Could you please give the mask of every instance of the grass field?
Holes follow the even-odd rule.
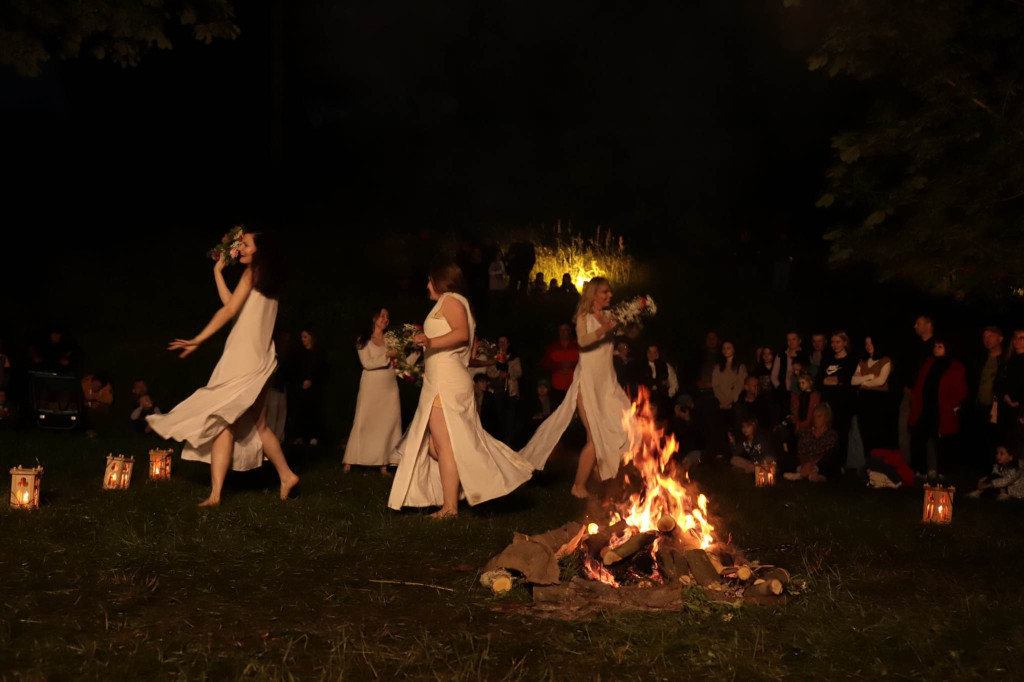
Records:
[[[808,580],[809,590],[782,607],[727,607],[692,601],[684,613],[609,615],[584,622],[558,622],[507,612],[508,601],[530,598],[522,587],[499,599],[477,585],[480,566],[509,542],[513,531],[541,532],[582,516],[583,505],[567,496],[573,457],[562,458],[509,498],[469,509],[451,523],[433,523],[417,512],[394,513],[384,507],[389,483],[374,470],[343,475],[335,451],[293,450],[288,454],[303,479],[297,499],[280,502],[271,468],[230,476],[223,508],[197,510],[209,480],[206,466],[176,461],[173,480],[151,485],[139,471],[128,492],[100,491],[104,457],[109,450],[143,457],[151,442],[129,437],[86,439],[79,435],[28,431],[2,435],[0,467],[41,462],[46,466],[42,509],[30,513],[0,510],[0,680],[240,679],[273,680],[453,679],[566,680],[1016,678],[1016,651],[1023,644],[1018,566],[1024,543],[1019,505],[958,500],[952,527],[921,526],[919,490],[867,491],[852,483],[815,486],[781,482],[775,489],[754,489],[750,478],[710,468],[697,476],[724,531],[753,558],[785,566]],[[455,592],[381,583],[372,580],[416,581],[453,588]]]

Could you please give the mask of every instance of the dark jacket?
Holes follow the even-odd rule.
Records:
[[[950,435],[958,433],[960,428],[958,409],[967,397],[967,384],[965,366],[958,361],[952,360],[940,380],[938,391],[939,422],[937,431],[941,435]],[[912,427],[918,423],[924,410],[924,389],[927,376],[935,362],[935,357],[926,360],[920,369],[912,390],[911,410],[908,424]]]

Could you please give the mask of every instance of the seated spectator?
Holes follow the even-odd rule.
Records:
[[[147,393],[144,393],[137,398],[137,406],[131,413],[130,417],[139,433],[145,434],[152,433],[152,428],[148,423],[145,418],[150,415],[163,413],[154,403],[151,396]]]
[[[999,500],[1024,499],[1024,471],[1020,467],[1018,459],[1014,456],[1006,446],[999,445],[996,449],[995,463],[991,473],[979,480],[977,489],[967,495],[972,498],[977,498],[985,494],[995,494]]]
[[[475,406],[480,419],[481,423],[485,430],[494,435],[495,418],[494,399],[494,394],[490,384],[490,378],[485,374],[479,374],[473,377],[474,381],[474,392]]]
[[[821,403],[813,411],[811,427],[803,431],[798,439],[797,452],[799,463],[797,471],[784,473],[786,480],[799,480],[804,479],[814,482],[823,482],[830,476],[837,474],[839,469],[838,446],[838,434],[832,427],[832,412],[828,403]]]
[[[632,361],[630,345],[626,339],[620,339],[615,342],[613,360],[613,364],[617,379],[620,385],[626,388],[632,383],[632,378],[631,373],[634,368]]]
[[[544,368],[550,375],[550,387],[554,393],[553,397],[557,406],[572,384],[575,368],[579,361],[580,353],[578,343],[572,337],[572,326],[567,323],[561,323],[558,328],[558,338],[547,347],[542,363]]]
[[[639,385],[646,386],[653,396],[672,399],[678,391],[678,379],[674,368],[660,357],[660,348],[656,343],[652,343],[647,346],[646,357],[646,364],[637,367],[638,373],[636,380]]]
[[[744,384],[744,389],[741,393],[734,410],[737,421],[737,429],[744,420],[752,418],[756,420],[760,429],[764,433],[770,433],[782,422],[782,415],[777,402],[773,398],[770,392],[762,391],[761,384],[758,377],[747,375]]]
[[[135,399],[137,400],[141,397],[149,394],[148,386],[144,380],[136,380],[133,384],[132,393]]]
[[[511,445],[517,420],[519,397],[519,382],[522,376],[522,366],[520,358],[511,346],[508,336],[502,335],[497,338],[495,364],[486,369],[494,395],[496,424],[499,440]]]
[[[670,428],[678,446],[677,452],[674,458],[684,472],[700,461],[701,454],[705,446],[704,439],[701,432],[693,418],[694,400],[690,395],[682,394],[676,398],[674,409],[674,417],[671,421]]]
[[[0,428],[9,427],[15,425],[17,420],[17,409],[9,400],[6,388],[0,388]]]
[[[96,373],[85,376],[81,381],[84,405],[91,410],[103,410],[108,409],[114,403],[114,395],[112,386],[104,373]]]
[[[78,357],[78,349],[73,340],[66,334],[57,328],[51,328],[45,339],[30,346],[30,357],[34,369],[52,372],[73,371],[77,365]]]
[[[730,432],[729,437],[733,452],[730,462],[733,467],[747,473],[754,473],[755,465],[777,460],[770,438],[758,426],[758,420],[752,415],[741,418],[739,439]]]
[[[538,423],[543,421],[550,416],[555,406],[554,402],[550,394],[551,384],[547,379],[541,379],[537,381],[536,389],[536,393],[532,408],[532,421]]]
[[[800,392],[791,396],[791,416],[794,433],[797,437],[803,432],[811,427],[813,414],[820,402],[820,395],[815,388],[815,380],[809,371],[803,371],[799,376],[798,380]]]

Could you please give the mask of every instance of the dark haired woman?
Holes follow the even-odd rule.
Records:
[[[865,457],[870,458],[874,449],[890,449],[898,447],[897,428],[898,407],[889,391],[889,378],[891,374],[892,363],[889,357],[879,350],[878,337],[866,336],[864,342],[864,357],[858,364],[851,381],[851,386],[856,387],[856,421],[861,437]]]
[[[313,447],[317,446],[321,428],[320,412],[322,408],[322,400],[327,373],[324,355],[319,346],[316,334],[306,328],[300,332],[300,347],[294,358],[294,384],[291,389],[294,396],[294,425],[295,445],[302,445],[306,443]]]
[[[469,303],[462,294],[464,287],[461,269],[454,263],[435,268],[430,274],[427,287],[431,300],[437,301],[424,323],[424,331],[413,340],[424,349],[425,373],[417,411],[398,448],[400,460],[388,503],[390,508],[440,506],[432,518],[448,518],[457,516],[460,490],[471,505],[502,496],[512,491],[531,477],[534,468],[508,447],[490,436],[482,427],[476,408],[474,385],[467,368],[475,333],[475,322]]]
[[[285,499],[300,479],[289,467],[276,437],[267,425],[265,400],[269,381],[277,366],[276,353],[272,338],[282,280],[280,252],[262,233],[244,233],[239,261],[247,266],[233,292],[226,285],[223,275],[224,260],[218,260],[213,269],[223,306],[199,334],[191,339],[175,339],[167,348],[181,351],[180,357],[186,357],[231,320],[237,318],[225,344],[224,351],[206,387],[201,388],[167,414],[147,416],[147,421],[156,433],[164,437],[186,442],[181,458],[211,463],[211,495],[199,506],[218,506],[228,467],[242,472],[261,466],[264,454],[275,467],[280,478],[280,498]]]
[[[358,356],[363,367],[352,428],[348,440],[343,460],[345,473],[349,473],[353,465],[379,467],[381,475],[388,475],[388,464],[393,462],[395,449],[401,438],[401,416],[397,380],[392,369],[392,361],[396,355],[395,351],[386,348],[384,334],[390,322],[388,309],[376,306],[372,315],[367,315],[368,328],[358,337],[356,345]]]

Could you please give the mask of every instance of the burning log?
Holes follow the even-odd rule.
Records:
[[[776,567],[770,567],[766,569],[759,571],[757,575],[758,579],[762,579],[766,581],[777,580],[783,585],[785,585],[789,583],[791,579],[789,572],[782,568]]]
[[[663,533],[671,533],[677,528],[677,521],[672,515],[664,515],[657,521],[657,529]]]
[[[690,573],[701,587],[705,587],[719,581],[720,575],[712,563],[706,551],[699,549],[692,549],[684,551],[684,556],[689,567]]]
[[[781,595],[783,591],[783,583],[777,579],[773,578],[769,580],[758,580],[752,585],[746,588],[743,593],[744,597],[750,596],[754,597],[775,596]]]
[[[749,580],[753,575],[753,571],[747,566],[726,566],[720,574],[722,577],[744,581]]]
[[[663,543],[659,547],[656,553],[656,557],[659,569],[662,575],[672,582],[677,582],[681,577],[686,576],[688,577],[690,572],[689,565],[684,555],[683,549],[671,543]]]
[[[602,549],[608,545],[612,537],[618,535],[627,529],[627,525],[625,521],[620,521],[594,534],[587,537],[583,541],[592,557],[598,557]]]
[[[629,538],[622,544],[610,550],[604,554],[603,561],[606,566],[609,566],[633,555],[651,544],[656,537],[656,533],[652,531],[642,533],[638,533]]]

